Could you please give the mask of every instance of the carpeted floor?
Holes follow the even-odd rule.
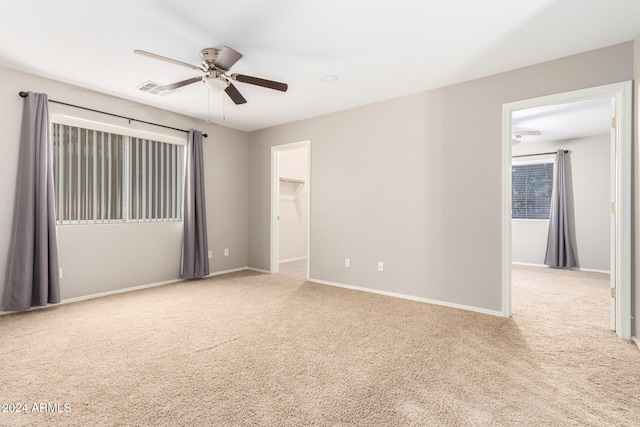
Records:
[[[619,339],[608,330],[608,278],[603,274],[569,272],[529,267],[514,267],[513,318],[509,319],[305,282],[303,263],[290,263],[277,275],[243,272],[191,282],[175,284],[19,314],[0,316],[0,426],[515,426],[640,426],[640,350],[633,344]]]

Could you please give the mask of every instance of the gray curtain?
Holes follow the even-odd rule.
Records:
[[[29,92],[24,102],[17,177],[12,234],[8,264],[7,282],[5,287],[4,308],[8,311],[21,311],[33,307],[60,302],[59,271],[55,211],[55,197],[47,95]]]
[[[202,132],[193,129],[189,131],[187,146],[187,153],[184,190],[184,211],[183,222],[184,228],[181,278],[188,279],[200,278],[209,275],[208,245],[207,236],[205,189],[203,159]]]
[[[567,195],[565,173],[565,154],[563,149],[556,152],[554,182],[552,193],[547,249],[545,259],[545,264],[551,267],[562,268],[576,267],[576,263],[570,237],[570,220],[566,203]]]

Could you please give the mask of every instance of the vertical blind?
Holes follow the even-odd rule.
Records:
[[[549,219],[550,208],[553,185],[553,175],[554,161],[546,161],[544,162],[513,164],[512,169],[512,218],[517,219]]]
[[[130,219],[136,221],[170,219],[174,220],[181,219],[184,166],[183,146],[136,138],[131,138],[130,147],[130,176],[132,181],[130,185]]]
[[[95,223],[137,221],[180,221],[182,216],[182,191],[184,168],[184,147],[178,145],[60,124],[53,124],[54,175],[56,198],[56,218],[59,223]]]

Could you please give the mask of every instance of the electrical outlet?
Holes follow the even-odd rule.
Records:
[[[348,268],[350,267],[350,260],[349,258],[345,258],[345,261],[344,266]]]
[[[214,251],[210,250],[208,252],[208,258],[211,259],[213,258],[213,252]]]
[[[226,248],[224,250],[224,256],[229,256],[229,250],[230,249]]]
[[[59,279],[62,279],[63,277],[63,268],[60,267],[59,270]]]
[[[382,261],[379,261],[378,264],[378,271],[382,272],[383,270],[384,272],[384,266]]]

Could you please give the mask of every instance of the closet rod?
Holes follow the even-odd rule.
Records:
[[[296,183],[300,184],[304,184],[305,183],[304,180],[296,179],[292,178],[280,177],[279,180],[281,182]]]
[[[512,156],[512,158],[525,157],[534,156],[545,155],[556,154],[556,152],[548,152],[544,153],[539,153],[527,154]],[[564,153],[568,153],[570,151],[565,149],[564,152]]]
[[[134,121],[147,124],[156,126],[187,133],[190,131],[164,125],[146,121],[140,120],[119,115],[102,111],[89,108],[49,99],[48,101],[54,103],[94,112],[125,119],[130,121],[128,122]],[[19,95],[24,98],[28,97],[28,93],[20,90]],[[202,134],[203,137],[207,137],[207,134]]]

